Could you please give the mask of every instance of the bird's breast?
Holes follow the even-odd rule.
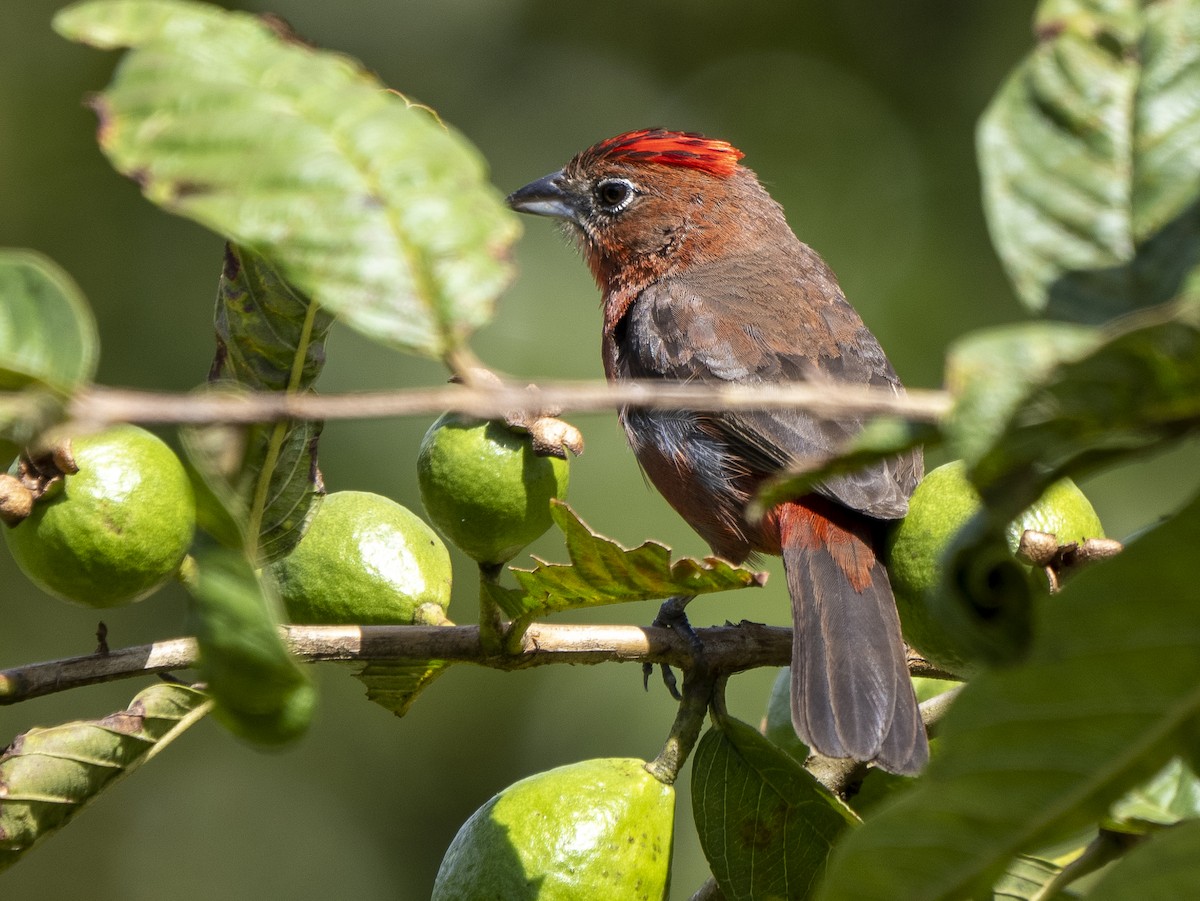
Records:
[[[772,541],[759,528],[748,523],[744,515],[746,504],[763,476],[745,470],[728,447],[705,428],[704,416],[688,411],[627,408],[621,412],[621,421],[630,444],[646,477],[677,512],[710,546],[716,554],[734,562],[741,562],[753,552],[771,552]]]

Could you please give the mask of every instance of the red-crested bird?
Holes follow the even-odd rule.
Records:
[[[754,385],[798,381],[868,385],[904,390],[878,342],[845,298],[834,275],[818,254],[794,236],[777,204],[729,143],[689,133],[646,128],[605,140],[575,156],[565,167],[512,193],[507,202],[517,211],[559,218],[574,235],[603,294],[602,362],[609,380],[656,379]],[[822,483],[814,492],[776,506],[760,523],[748,523],[744,509],[762,481],[800,461],[834,452],[863,427],[860,417],[819,418],[800,410],[697,412],[629,408],[619,416],[643,471],[662,495],[718,555],[738,563],[756,554],[782,554],[793,612],[792,709],[794,728],[810,748],[825,755],[873,762],[891,772],[914,774],[927,762],[928,744],[909,676],[894,599],[879,553],[887,521],[901,518],[924,467],[919,450]]]

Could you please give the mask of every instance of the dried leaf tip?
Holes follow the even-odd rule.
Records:
[[[637,161],[697,169],[719,177],[727,177],[733,174],[744,154],[726,141],[711,139],[696,133],[672,131],[656,128],[628,132],[600,142],[584,154],[599,160],[603,158]]]

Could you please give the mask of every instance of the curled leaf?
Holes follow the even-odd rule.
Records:
[[[204,693],[182,685],[157,684],[137,694],[127,709],[98,720],[73,722],[45,728],[35,728],[17,738],[0,756],[0,870],[6,869],[39,842],[65,825],[104,790],[148,760],[209,711],[212,703]]]

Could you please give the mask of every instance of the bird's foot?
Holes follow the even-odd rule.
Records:
[[[687,641],[694,656],[698,656],[704,651],[703,643],[688,619],[686,613],[686,606],[695,596],[674,596],[665,600],[651,626],[668,628]],[[664,684],[675,701],[682,701],[675,675],[668,664],[659,664]],[[648,689],[648,682],[653,670],[653,664],[646,662],[643,666],[643,676],[644,688]]]

